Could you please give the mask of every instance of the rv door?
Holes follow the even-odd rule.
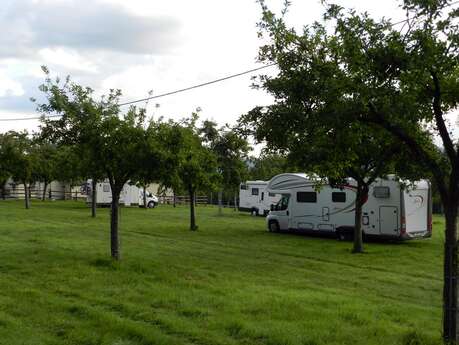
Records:
[[[288,194],[283,194],[281,198],[276,206],[275,211],[279,224],[280,229],[283,230],[287,230],[290,228],[289,223],[290,218],[289,205],[290,195]]]

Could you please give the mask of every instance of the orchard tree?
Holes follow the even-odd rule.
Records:
[[[346,118],[346,123],[364,124],[381,128],[407,148],[413,157],[408,163],[416,163],[422,169],[426,168],[432,176],[444,205],[446,222],[444,255],[443,326],[443,335],[445,342],[457,343],[458,338],[457,278],[458,272],[457,215],[459,203],[459,156],[458,143],[451,134],[451,130],[445,117],[459,107],[459,48],[458,11],[450,0],[404,0],[401,4],[406,13],[405,25],[396,25],[385,19],[375,21],[367,13],[359,14],[354,11],[346,11],[336,5],[328,5],[324,15],[324,22],[307,25],[299,32],[287,25],[284,16],[287,11],[280,17],[270,12],[262,0],[263,18],[260,24],[260,32],[269,42],[260,48],[260,61],[277,64],[279,71],[277,77],[261,76],[260,86],[273,91],[276,103],[289,108],[290,115],[296,110],[300,118],[287,118],[278,113],[279,121],[308,121],[310,114],[332,111]],[[432,145],[432,136],[437,136],[442,142],[445,156]]]
[[[234,203],[235,211],[237,208],[237,194],[240,185],[247,175],[247,167],[246,163],[247,155],[250,149],[249,145],[246,139],[235,131],[227,126],[217,129],[217,124],[209,120],[205,120],[202,125],[198,130],[204,142],[216,156],[218,168],[218,172],[220,175],[220,184],[218,194],[219,213],[222,214],[222,195],[224,189],[230,195],[234,195]]]
[[[99,166],[109,181],[112,195],[110,229],[111,257],[118,261],[121,256],[119,242],[119,203],[120,195],[125,184],[133,178],[146,160],[157,160],[158,156],[155,151],[148,151],[151,147],[148,143],[146,132],[143,127],[145,118],[145,111],[131,106],[123,116],[118,105],[121,90],[111,90],[108,96],[98,101],[94,100],[93,90],[73,83],[68,77],[62,85],[59,79],[54,81],[47,77],[45,83],[41,88],[46,95],[48,102],[38,108],[45,114],[53,113],[62,116],[57,119],[43,119],[42,133],[63,143],[76,145],[80,153],[84,154],[88,160]]]
[[[79,151],[77,146],[69,145],[61,145],[57,147],[55,155],[55,179],[64,182],[65,185],[69,185],[70,187],[80,185],[84,182],[87,176],[86,173],[86,167],[84,163],[84,159],[79,155]],[[65,188],[64,190],[64,200],[65,198]]]
[[[32,141],[26,131],[20,132],[11,131],[5,134],[3,153],[5,159],[4,163],[12,178],[16,182],[21,183],[24,187],[24,192],[25,208],[30,209],[30,194],[31,196],[30,185],[34,182],[33,167],[33,157],[31,152],[32,146]]]
[[[268,181],[273,177],[279,174],[284,173],[287,171],[292,170],[293,167],[290,166],[285,154],[275,153],[265,149],[259,157],[250,157],[247,163],[249,171],[248,172],[249,176],[247,177],[251,180],[261,180]],[[261,108],[256,108],[252,111],[256,112],[261,110]]]
[[[2,199],[6,199],[5,191],[5,187],[8,180],[11,176],[10,170],[8,165],[8,161],[9,157],[8,156],[10,147],[9,142],[11,137],[7,134],[0,133],[0,190]]]
[[[164,163],[161,172],[161,181],[164,186],[173,188],[174,190],[183,190],[188,193],[190,202],[190,230],[194,231],[198,229],[196,222],[195,207],[195,196],[197,191],[213,189],[219,184],[219,176],[217,170],[217,160],[214,154],[208,147],[204,146],[196,126],[198,115],[194,112],[191,117],[178,123],[171,121],[164,123],[158,123],[158,133],[161,138],[160,142],[164,156]]]
[[[30,151],[32,161],[33,169],[32,173],[35,181],[43,182],[43,188],[41,198],[42,202],[46,199],[46,195],[47,189],[49,185],[52,181],[56,179],[57,174],[56,163],[57,147],[52,143],[34,138]]]
[[[183,142],[184,146],[180,155],[177,168],[178,175],[182,188],[188,192],[190,201],[190,230],[197,230],[195,211],[195,195],[198,190],[206,190],[215,188],[219,178],[217,171],[217,163],[216,158],[211,150],[202,145],[200,137],[193,132],[193,130],[187,127],[182,127]]]

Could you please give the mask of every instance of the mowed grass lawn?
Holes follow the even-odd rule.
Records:
[[[228,210],[220,217],[214,207],[197,207],[199,231],[188,231],[188,207],[161,206],[156,209],[122,208],[121,213],[121,240],[122,262],[114,265],[109,258],[109,209],[99,209],[97,219],[90,218],[90,210],[81,202],[33,202],[31,210],[25,210],[21,201],[0,202],[0,344],[15,345],[55,344],[116,345],[171,344],[267,344],[271,345],[356,344],[437,344],[441,335],[441,309],[443,218],[435,217],[433,239],[400,243],[366,243],[367,254],[350,255],[351,243],[322,238],[285,234],[273,234],[265,231],[264,219]]]

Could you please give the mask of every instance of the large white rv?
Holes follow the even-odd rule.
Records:
[[[275,176],[268,182],[267,191],[283,195],[277,204],[273,205],[267,219],[267,226],[269,231],[289,230],[303,230],[308,232],[325,233],[335,233],[341,240],[351,235],[354,227],[356,192],[356,181],[347,178],[347,183],[337,188],[326,185],[317,188],[317,182],[303,174],[286,173]],[[400,239],[408,239],[426,237],[430,237],[432,232],[432,208],[430,183],[425,180],[417,181],[410,187],[405,187],[392,176],[387,179],[379,179],[370,186],[368,199],[363,206],[362,219],[362,229],[364,236],[376,236]]]
[[[240,185],[239,198],[239,210],[249,212],[253,215],[267,215],[270,209],[270,205],[277,203],[280,199],[280,194],[271,193],[266,190],[267,184],[268,186],[268,181],[255,180],[257,181],[247,181]]]
[[[120,204],[127,206],[143,206],[143,189],[136,186],[135,185],[125,184],[121,193],[120,198]],[[96,204],[99,206],[109,206],[112,201],[112,196],[110,184],[106,181],[102,182],[98,182],[96,185]],[[158,203],[158,198],[147,190],[147,208],[154,208]],[[87,195],[87,203],[91,203],[92,199],[91,186],[93,185],[89,179],[85,186]]]

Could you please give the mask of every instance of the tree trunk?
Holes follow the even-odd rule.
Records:
[[[359,182],[358,181],[356,199],[355,214],[354,235],[353,248],[352,253],[362,253],[363,250],[362,221],[362,211],[363,205],[367,199],[368,195],[368,186]]]
[[[30,201],[29,196],[30,198],[29,192],[29,188],[27,183],[24,183],[24,190],[25,204],[25,208],[28,209],[30,208]]]
[[[223,211],[222,210],[222,192],[220,189],[218,192],[218,214],[221,215],[222,215]]]
[[[6,195],[5,191],[6,185],[6,181],[4,181],[0,183],[1,197],[4,201],[6,199]]]
[[[191,231],[195,231],[197,230],[195,214],[195,194],[193,189],[191,185],[189,187],[190,207],[190,229]]]
[[[144,184],[143,189],[143,205],[146,210],[147,207],[147,198],[146,191],[146,187]]]
[[[97,183],[96,179],[93,178],[91,184],[91,215],[94,219],[96,217],[97,199]]]
[[[176,194],[174,189],[173,194],[173,206],[175,209],[176,205]]]
[[[44,182],[44,186],[42,196],[42,201],[45,201],[46,197],[46,193],[48,185],[48,181],[45,180]]]
[[[116,260],[120,260],[119,236],[118,229],[119,231],[119,199],[121,190],[114,186],[112,186],[112,192],[111,215],[110,231],[111,247],[111,257]]]
[[[238,207],[237,206],[237,193],[235,193],[234,196],[234,211],[237,211]]]
[[[444,253],[444,276],[443,299],[443,337],[446,343],[455,344],[458,339],[457,329],[459,330],[457,312],[457,271],[458,267],[457,256],[457,202],[452,205],[445,205],[445,217],[446,223]]]

